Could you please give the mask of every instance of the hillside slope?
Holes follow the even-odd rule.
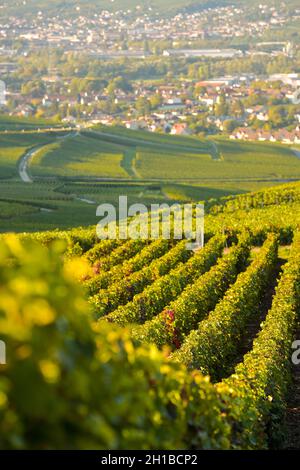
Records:
[[[175,13],[181,11],[192,10],[196,11],[202,8],[208,8],[235,4],[238,6],[242,4],[250,5],[246,0],[146,0],[116,0],[113,2],[110,0],[77,0],[75,3],[70,0],[53,0],[49,3],[44,0],[27,0],[25,4],[22,0],[12,0],[10,1],[4,0],[3,10],[0,10],[0,17],[10,14],[19,15],[33,15],[41,11],[46,15],[55,15],[60,14],[67,17],[70,16],[78,15],[78,6],[82,11],[92,13],[101,10],[115,11],[118,10],[129,10],[133,14],[135,9],[139,15],[141,11],[164,14],[169,13]],[[290,7],[298,5],[297,0],[286,0],[285,4]],[[268,0],[263,4],[280,5],[280,0]],[[250,8],[256,7],[260,4],[259,0],[255,0],[251,4]]]
[[[213,198],[241,193],[300,179],[300,160],[293,149],[288,146],[276,144],[234,141],[219,138],[209,139],[164,135],[139,131],[131,131],[121,127],[97,127],[91,130],[49,129],[46,122],[38,121],[11,120],[2,124],[8,127],[8,132],[0,130],[0,231],[32,231],[56,228],[64,229],[80,225],[84,226],[97,223],[96,206],[102,203],[111,203],[118,208],[119,195],[127,195],[129,204],[142,203],[148,207],[152,204],[167,202],[208,201]],[[22,125],[25,131],[16,131]],[[40,131],[35,128],[38,124]]]
[[[187,251],[183,240],[97,240],[94,228],[0,237],[0,294],[1,360],[5,359],[4,343],[10,360],[0,368],[0,449],[7,449],[241,449],[275,449],[292,446],[285,437],[299,432],[299,382],[291,383],[291,361],[300,305],[300,184],[296,183],[212,202],[206,225],[207,244],[195,253]],[[290,409],[293,405],[294,419],[290,420]]]
[[[71,16],[79,12],[75,9],[78,7],[87,12],[99,11],[100,9],[112,11],[121,10],[129,10],[133,11],[137,7],[141,7],[138,9],[147,11],[150,7],[155,11],[162,13],[171,11],[175,12],[191,5],[196,5],[200,7],[226,3],[224,1],[196,0],[146,0],[142,1],[136,0],[116,0],[112,2],[109,0],[77,0],[75,4],[69,0],[53,0],[50,2],[46,2],[43,0],[27,0],[26,5],[20,0],[13,0],[7,3],[7,13],[14,13],[18,15],[23,14],[34,14],[42,10],[45,14],[62,13]]]

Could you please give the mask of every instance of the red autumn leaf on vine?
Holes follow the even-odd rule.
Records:
[[[94,264],[93,269],[93,273],[96,275],[100,273],[100,269],[101,265],[100,262],[98,262]]]

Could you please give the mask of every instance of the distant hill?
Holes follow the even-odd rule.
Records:
[[[165,12],[172,10],[174,11],[191,7],[213,6],[215,5],[229,3],[227,0],[150,0],[143,1],[139,0],[80,0],[75,1],[69,0],[51,0],[51,2],[43,0],[27,0],[25,5],[22,0],[12,0],[4,3],[5,7],[5,12],[9,13],[22,14],[29,12],[33,13],[41,11],[44,12],[57,12],[60,10],[64,10],[70,14],[75,13],[79,7],[84,10],[91,10],[89,11],[104,9],[112,11],[119,10],[133,10],[139,7],[143,10],[147,10],[151,7],[154,11]]]
[[[51,0],[50,2],[46,0],[5,0],[0,7],[0,18],[12,15],[20,16],[35,15],[40,11],[46,15],[56,15],[57,13],[66,17],[71,17],[78,14],[78,7],[82,12],[86,12],[94,13],[103,10],[115,11],[120,10],[130,10],[131,13],[139,13],[142,11],[149,11],[150,7],[153,13],[168,14],[183,11],[197,11],[203,8],[229,5],[236,4],[236,6],[247,5],[251,10],[260,4],[262,0],[254,0],[250,3],[246,0],[75,0]],[[282,5],[281,0],[265,0],[264,4],[277,6]],[[285,5],[290,8],[296,7],[299,0],[286,0]]]
[[[133,11],[140,7],[137,11],[147,11],[151,7],[154,12],[158,12],[162,14],[172,12],[187,10],[198,10],[202,8],[211,7],[229,4],[237,4],[245,3],[245,0],[79,0],[75,1],[69,0],[51,0],[51,2],[44,0],[28,0],[25,2],[22,0],[5,0],[1,11],[0,8],[0,17],[11,14],[18,15],[35,14],[41,11],[47,14],[57,13],[64,11],[67,17],[78,13],[78,7],[84,11],[94,12],[103,9],[111,11],[122,10],[129,10]],[[265,3],[271,2],[274,3],[274,0],[266,0]],[[257,1],[253,0],[252,5]]]

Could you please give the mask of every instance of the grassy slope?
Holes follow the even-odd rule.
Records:
[[[0,115],[0,131],[6,130],[10,131],[27,130],[33,129],[32,130],[40,128],[44,128],[61,127],[61,125],[53,121],[44,119],[30,118],[24,118],[12,117],[5,115]]]
[[[192,138],[182,138],[142,132],[134,132],[118,128],[100,128],[99,132],[107,131],[105,136],[85,132],[83,136],[64,139],[56,139],[57,133],[0,133],[0,226],[0,231],[28,231],[96,224],[96,204],[107,202],[117,205],[119,195],[127,195],[129,204],[138,202],[148,205],[159,202],[202,200],[259,189],[274,184],[274,178],[279,183],[281,179],[300,177],[300,162],[286,146],[278,145],[235,142],[222,139],[216,140],[222,160],[213,160],[208,154],[211,149],[211,142]],[[34,174],[68,175],[71,179],[63,182],[46,181],[29,184],[20,182],[17,172],[17,163],[24,150],[50,141],[54,143],[42,149],[40,154],[33,161],[32,170]],[[100,183],[90,181],[74,182],[71,178],[79,173],[83,175],[94,174],[98,177],[104,176],[116,178],[115,182]],[[144,177],[158,178],[157,182],[138,181],[136,173],[130,174],[130,165],[139,166],[140,159],[144,166],[137,171]],[[94,205],[83,202],[79,198],[94,201]],[[121,182],[124,176],[132,182]],[[47,213],[40,208],[53,210]]]
[[[93,136],[101,140],[107,141],[107,139],[134,149],[136,153],[136,158],[133,162],[134,167],[140,178],[153,178],[163,180],[173,180],[177,181],[198,179],[199,183],[208,180],[241,180],[249,179],[253,181],[259,179],[272,180],[279,180],[287,178],[300,178],[300,162],[289,148],[283,145],[266,143],[258,143],[236,142],[220,139],[216,141],[219,151],[219,159],[214,159],[211,141],[201,141],[195,138],[168,136],[143,132],[130,131],[118,128],[101,128],[102,135]],[[104,134],[108,134],[107,138]]]
[[[80,136],[63,139],[42,149],[41,149],[32,161],[31,167],[31,171],[34,176],[88,176],[111,177],[119,178],[128,176],[121,166],[123,155],[122,149],[115,146],[100,142]]]
[[[51,137],[46,133],[24,133],[15,132],[17,133],[0,134],[0,179],[7,178],[16,177],[18,174],[17,166],[20,158],[28,149],[36,145],[40,145],[48,142]]]
[[[155,169],[155,162],[158,158],[158,165],[161,170],[169,156],[180,156],[180,161],[185,158],[190,162],[182,161],[185,168],[185,177],[190,177],[196,166],[210,160],[211,147],[209,143],[192,138],[184,138],[139,132],[134,132],[119,128],[100,128],[93,132],[83,131],[82,135],[61,140],[40,150],[31,163],[31,171],[34,176],[65,176],[69,177],[92,176],[99,178],[134,178],[139,176],[138,166],[135,160],[140,160],[140,156],[145,154],[149,157],[150,165]],[[178,157],[173,171],[183,177]],[[150,170],[148,175],[146,171],[141,177],[153,177]],[[160,178],[169,178],[162,170]],[[150,164],[153,158],[154,163]]]

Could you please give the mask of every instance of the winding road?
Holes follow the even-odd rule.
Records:
[[[33,183],[33,179],[30,175],[28,171],[28,167],[31,159],[43,148],[53,143],[53,141],[45,144],[34,147],[27,151],[22,157],[20,161],[18,169],[19,171],[19,175],[21,179],[24,183]],[[75,137],[80,135],[79,131],[71,132],[64,136],[56,136],[56,140],[60,140]],[[97,203],[93,200],[85,199],[87,198],[74,197],[74,199],[82,202],[88,204],[93,205]],[[53,212],[49,209],[41,208],[42,211]]]
[[[22,181],[26,183],[33,183],[33,179],[31,177],[28,172],[28,165],[30,161],[39,150],[45,146],[50,144],[44,144],[46,145],[39,146],[31,149],[24,154],[21,159],[19,165],[19,175]]]
[[[300,148],[296,149],[297,148],[292,148],[292,150],[296,156],[300,159]]]
[[[21,180],[26,183],[33,183],[33,180],[28,171],[28,167],[31,159],[43,148],[49,145],[55,141],[52,141],[38,146],[36,146],[28,150],[21,158],[18,169]],[[71,132],[68,134],[64,136],[56,136],[57,141],[58,140],[66,139],[68,138],[75,137],[80,134],[77,130],[76,132]]]

